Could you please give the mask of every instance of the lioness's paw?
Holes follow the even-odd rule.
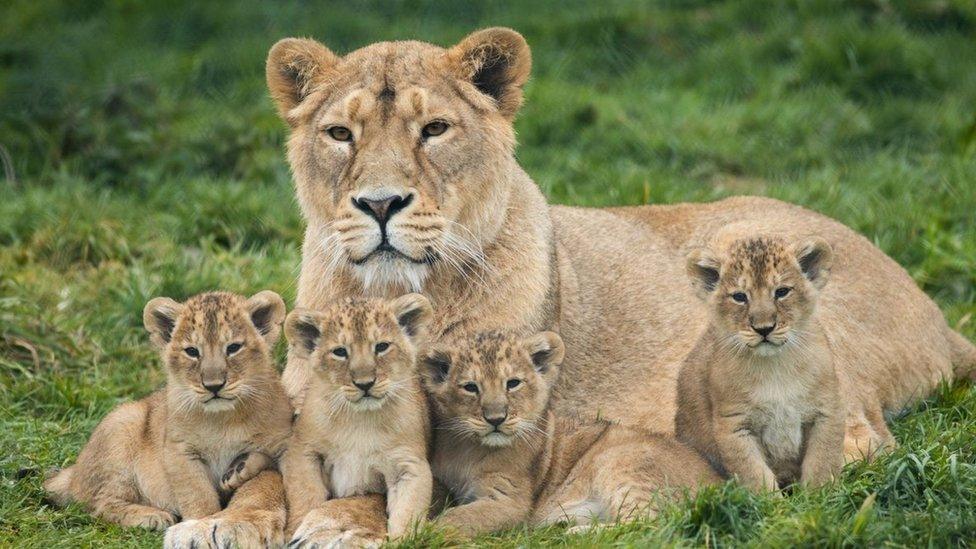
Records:
[[[164,549],[184,549],[188,548],[203,549],[210,549],[264,547],[274,545],[275,540],[265,539],[257,526],[247,522],[213,518],[184,521],[167,529],[164,539]]]
[[[220,488],[225,491],[234,491],[262,471],[268,468],[271,463],[271,459],[264,454],[259,452],[252,452],[239,455],[229,466],[227,470],[222,477],[220,483]]]

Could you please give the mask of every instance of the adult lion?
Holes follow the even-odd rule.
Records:
[[[418,41],[375,43],[341,57],[312,39],[283,39],[270,50],[266,78],[279,112],[290,128],[288,154],[303,215],[307,221],[297,306],[321,309],[339,297],[366,294],[392,297],[413,290],[428,295],[436,311],[433,334],[463,330],[519,327],[526,332],[557,329],[566,341],[566,360],[554,397],[558,409],[593,414],[666,433],[673,430],[677,368],[707,322],[684,274],[684,256],[688,249],[734,233],[775,232],[800,236],[816,233],[830,241],[836,254],[830,282],[823,292],[821,317],[835,354],[848,407],[848,451],[865,450],[893,442],[881,415],[928,394],[940,380],[954,378],[952,364],[969,369],[976,363],[976,348],[948,327],[937,306],[917,287],[905,271],[864,238],[832,219],[796,206],[765,198],[739,197],[714,203],[603,209],[551,206],[513,156],[515,141],[512,122],[522,102],[522,87],[530,74],[530,51],[521,34],[505,28],[478,30],[448,50]],[[308,374],[304,361],[291,354],[284,376],[288,393],[298,402]]]

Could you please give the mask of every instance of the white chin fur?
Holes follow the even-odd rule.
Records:
[[[783,345],[775,345],[768,343],[761,343],[752,350],[758,356],[764,357],[768,357],[773,356],[781,352]]]
[[[360,280],[367,292],[373,290],[380,291],[392,288],[399,288],[413,292],[421,292],[425,281],[429,273],[429,267],[424,264],[416,264],[401,258],[374,257],[362,265],[353,265],[353,272]]]
[[[357,401],[350,403],[351,408],[356,411],[374,411],[380,409],[385,402],[385,398],[381,399],[373,397],[364,397]]]
[[[203,409],[207,412],[223,412],[233,410],[236,405],[236,401],[232,399],[227,399],[221,398],[219,399],[213,399],[203,404]]]
[[[482,437],[482,444],[491,447],[500,447],[509,446],[512,441],[512,437],[499,432],[493,432]]]

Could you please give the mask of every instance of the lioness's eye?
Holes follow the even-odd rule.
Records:
[[[506,384],[507,389],[511,390],[516,388],[517,387],[521,384],[521,380],[513,378],[514,379],[509,379]]]
[[[746,294],[742,292],[736,292],[731,294],[731,298],[738,303],[745,303],[749,300]]]
[[[467,383],[462,386],[462,388],[466,391],[470,393],[478,393],[478,387],[476,383],[470,382],[472,383]]]
[[[198,358],[200,355],[199,350],[195,347],[188,347],[184,349],[184,351],[186,355],[192,358]]]
[[[447,123],[443,121],[434,121],[424,126],[422,130],[422,137],[426,138],[433,136],[438,136],[444,133],[449,127]]]
[[[340,358],[344,358],[348,356],[348,352],[346,348],[342,347],[337,347],[331,350],[331,354],[335,356]]]
[[[241,343],[236,343],[236,342],[228,345],[226,349],[226,353],[228,356],[233,354],[239,351],[243,346]]]
[[[328,128],[327,127],[326,132],[334,139],[341,142],[347,142],[352,141],[352,134],[351,130],[345,127],[341,126],[332,126]]]
[[[378,354],[383,352],[387,350],[390,346],[391,345],[387,342],[380,342],[375,345],[375,352]]]
[[[787,287],[780,287],[775,290],[775,298],[780,299],[785,298],[791,292],[791,288]]]

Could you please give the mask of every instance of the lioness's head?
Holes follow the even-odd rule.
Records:
[[[260,398],[261,385],[278,377],[269,352],[280,335],[280,327],[285,315],[285,304],[279,295],[270,291],[263,291],[249,298],[225,292],[203,293],[180,303],[165,297],[152,299],[144,308],[143,321],[153,343],[160,349],[168,371],[169,391],[179,397],[179,406],[189,409],[200,407],[207,412],[227,411],[251,397]]]
[[[494,332],[439,343],[428,350],[423,359],[423,376],[426,389],[431,396],[439,427],[460,436],[476,438],[483,445],[497,447],[510,445],[517,437],[527,438],[542,430],[537,424],[547,410],[552,386],[558,376],[558,369],[564,356],[564,346],[560,337],[552,332],[544,332],[525,338]]]
[[[522,101],[521,89],[530,74],[530,50],[521,35],[509,29],[495,28],[475,32],[450,49],[413,41],[375,43],[340,57],[315,40],[287,38],[272,46],[265,71],[270,92],[291,131],[287,152],[304,216],[318,229],[318,242],[306,242],[305,253],[323,258],[331,269],[349,269],[367,288],[400,288],[418,292],[434,268],[460,269],[483,260],[482,246],[494,238],[504,217],[510,174],[514,169],[512,121]]]
[[[286,336],[293,351],[297,356],[308,359],[320,383],[309,387],[310,391],[319,391],[336,408],[348,406],[357,411],[378,410],[390,399],[411,388],[410,380],[417,376],[415,343],[421,336],[432,314],[430,302],[421,294],[409,294],[393,300],[367,299],[347,299],[323,311],[296,309],[288,317],[285,324]]]
[[[779,237],[760,237],[734,241],[722,254],[702,248],[694,251],[687,258],[687,271],[700,296],[708,303],[712,311],[713,323],[733,350],[754,352],[761,356],[774,355],[786,345],[802,339],[807,322],[814,311],[819,290],[826,284],[832,262],[832,247],[824,240],[817,237],[794,244]]]

